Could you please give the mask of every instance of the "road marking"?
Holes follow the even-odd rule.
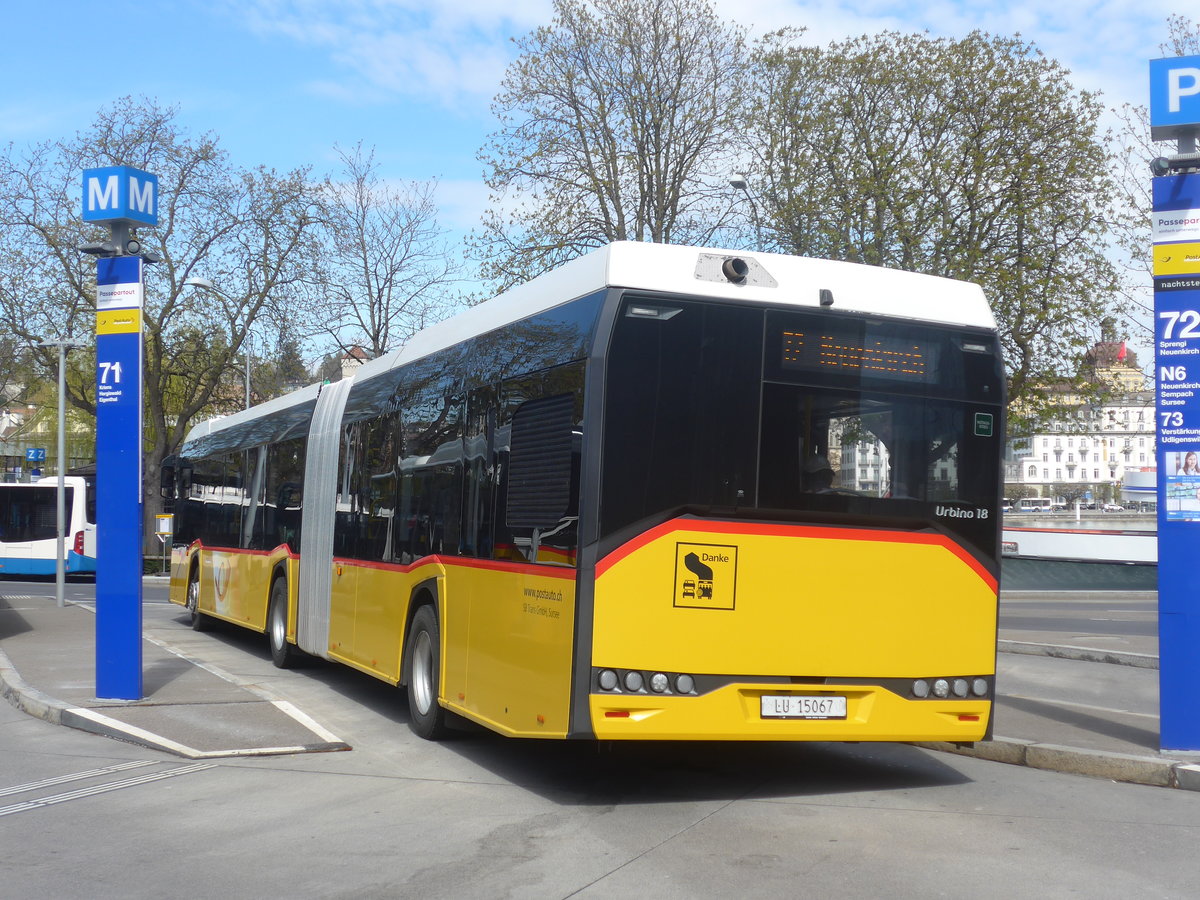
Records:
[[[56,777],[7,788],[0,790],[0,797],[36,790],[46,787],[99,776],[130,769],[152,765],[156,764],[155,761],[144,760],[129,762]]]
[[[1001,694],[998,699],[1001,703],[1007,697],[1022,700],[1032,701],[1049,705],[1069,707],[1099,712],[1113,713],[1148,718],[1156,720],[1160,717],[1156,714],[1152,714],[1072,702],[1060,700],[1052,700],[1015,694]]]
[[[196,763],[167,770],[102,784],[2,807],[0,807],[0,817],[53,805],[152,782],[209,769],[217,767],[212,763]]]

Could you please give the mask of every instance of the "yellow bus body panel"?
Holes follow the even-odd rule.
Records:
[[[983,739],[992,706],[987,699],[910,701],[882,688],[858,684],[840,685],[835,683],[818,686],[745,684],[729,685],[698,697],[662,697],[640,694],[591,694],[590,705],[596,738],[608,740],[731,740],[898,741],[935,740],[966,743]],[[846,719],[768,719],[761,716],[760,697],[779,694],[846,696],[848,713]]]
[[[991,708],[987,701],[911,701],[883,689],[863,687],[802,689],[796,684],[754,684],[755,678],[906,678],[994,675],[997,593],[995,580],[945,535],[864,529],[703,522],[680,518],[650,531],[606,557],[597,568],[592,666],[720,676],[741,682],[700,697],[657,697],[601,693],[591,695],[592,725],[598,737],[847,739],[851,740],[976,739],[984,733]],[[834,693],[849,697],[847,720],[762,720],[757,706],[761,694]],[[979,716],[979,721],[959,720],[958,715]],[[624,713],[643,700],[638,712]]]
[[[466,603],[465,636],[458,630],[454,641],[445,640],[444,671],[465,662],[464,688],[446,692],[447,707],[504,735],[530,737],[565,737],[569,729],[570,695],[575,615],[575,569],[544,566],[503,564],[477,560],[475,564],[455,565],[447,561],[447,621],[454,622]],[[449,687],[450,677],[442,682]]]
[[[354,653],[355,633],[355,605],[360,568],[354,564],[341,560],[334,560],[332,564],[328,643],[327,650],[331,658],[357,666],[358,661]]]
[[[187,583],[193,558],[200,555],[200,587],[199,610],[206,615],[246,627],[259,632],[265,632],[272,572],[279,562],[290,558],[286,548],[281,547],[271,551],[254,551],[205,548],[195,545],[188,548],[176,548],[172,553],[169,600],[185,607]],[[295,573],[289,565],[289,590],[294,590]]]

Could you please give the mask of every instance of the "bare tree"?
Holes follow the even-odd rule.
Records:
[[[297,318],[298,298],[309,290],[312,270],[315,187],[302,170],[281,174],[266,170],[241,170],[232,166],[211,135],[192,138],[177,125],[175,110],[144,99],[123,98],[100,112],[90,128],[72,138],[19,150],[10,145],[0,157],[0,224],[7,236],[0,250],[0,316],[19,341],[34,346],[40,338],[90,334],[95,328],[95,264],[75,248],[104,234],[80,220],[78,188],[82,168],[127,164],[159,175],[159,227],[138,233],[139,240],[162,257],[161,263],[146,266],[144,312],[145,456],[143,493],[148,521],[158,509],[158,470],[163,458],[177,449],[195,417],[240,405],[241,391],[229,386],[248,334],[256,325]],[[77,362],[68,383],[68,402],[89,414],[95,411],[95,369],[72,354]],[[47,377],[57,368],[56,352],[33,349]],[[184,286],[186,279],[201,275],[217,287],[212,291]]]
[[[509,67],[492,108],[502,124],[481,152],[493,201],[473,246],[484,277],[503,287],[524,280],[595,247],[619,240],[709,244],[729,221],[736,201],[727,183],[746,114],[744,87],[746,52],[743,29],[719,20],[706,0],[554,0],[554,21],[517,40],[521,55]]]
[[[326,179],[323,200],[323,248],[320,265],[323,294],[322,328],[343,352],[359,345],[374,357],[405,342],[416,331],[444,316],[451,303],[447,290],[459,275],[437,219],[436,182],[408,182],[396,186],[381,178],[373,149],[366,152],[360,142],[351,150],[337,150],[342,166],[339,177]]]

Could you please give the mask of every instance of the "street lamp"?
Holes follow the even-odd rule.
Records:
[[[760,222],[757,207],[755,203],[745,175],[738,173],[733,173],[729,176],[728,184],[734,189],[744,193],[750,208],[752,223],[754,229],[756,242],[756,250],[763,251],[763,245]]]
[[[250,409],[251,389],[250,379],[251,355],[251,341],[249,332],[247,332],[245,343],[245,368],[244,375],[245,397],[245,408]],[[184,280],[183,285],[196,287],[213,292],[232,302],[232,298],[208,279],[197,276],[191,276]]]
[[[57,512],[56,526],[57,540],[56,581],[56,604],[60,609],[65,605],[64,594],[65,570],[65,479],[66,475],[65,456],[65,368],[66,354],[69,349],[88,347],[88,343],[75,337],[56,340],[43,340],[38,343],[40,347],[58,347],[58,431],[57,440],[58,482],[56,490]]]

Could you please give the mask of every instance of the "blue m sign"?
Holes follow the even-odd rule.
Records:
[[[83,170],[83,221],[96,223],[123,222],[146,227],[156,226],[158,217],[158,177],[127,165]]]

